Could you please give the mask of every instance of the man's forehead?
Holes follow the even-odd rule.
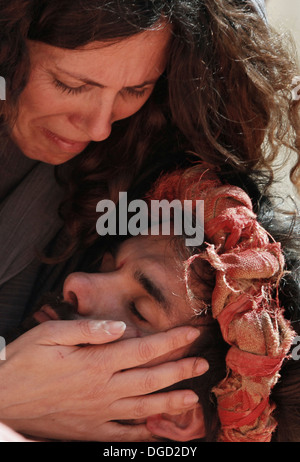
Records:
[[[147,272],[156,278],[163,277],[169,279],[170,283],[177,282],[179,278],[182,279],[183,273],[183,265],[180,261],[170,243],[170,239],[163,238],[158,240],[156,237],[150,237],[142,236],[142,238],[132,238],[122,244],[116,251],[115,256],[118,261],[118,265],[131,265],[136,268],[138,267],[142,270],[147,268]]]
[[[185,286],[182,280],[183,272],[183,266],[176,257],[175,250],[172,248],[170,238],[165,236],[138,236],[123,242],[119,247],[116,253],[117,261],[118,265],[128,264],[131,268],[133,274],[142,274],[162,288],[163,291],[167,293],[169,299],[173,298],[175,292],[175,296],[185,297]]]
[[[152,259],[164,257],[171,258],[175,258],[176,255],[175,250],[171,245],[171,238],[168,236],[158,236],[148,235],[146,236],[143,235],[139,236],[133,237],[123,242],[118,245],[118,253],[125,252],[136,255],[138,257],[143,258],[141,257]]]

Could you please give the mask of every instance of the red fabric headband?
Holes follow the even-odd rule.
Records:
[[[242,189],[228,185],[223,185],[209,165],[201,164],[184,171],[177,171],[160,178],[150,195],[152,199],[184,200],[189,199],[204,200],[204,227],[207,246],[205,250],[185,261],[187,287],[189,286],[190,266],[200,259],[206,259],[215,270],[216,281],[212,296],[212,313],[214,318],[218,320],[223,337],[231,346],[226,357],[227,376],[213,391],[217,399],[221,430],[218,441],[235,442],[270,442],[276,423],[272,415],[274,407],[269,400],[271,390],[279,378],[278,372],[289,351],[294,335],[289,323],[285,320],[277,299],[273,294],[283,273],[284,260],[279,243],[274,242],[257,221],[248,195]]]

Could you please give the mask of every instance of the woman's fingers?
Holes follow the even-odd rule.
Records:
[[[184,401],[189,390],[151,395],[150,394],[171,384],[204,373],[205,367],[201,359],[187,358],[164,364],[161,362],[174,350],[176,358],[183,356],[182,352],[198,337],[199,332],[196,328],[183,327],[146,337],[116,341],[120,335],[110,333],[110,325],[102,322],[94,324],[87,320],[78,321],[51,321],[43,323],[20,337],[7,346],[7,360],[0,367],[0,375],[3,385],[0,396],[0,420],[25,434],[56,439],[71,439],[93,441],[111,441],[104,434],[115,420],[134,419],[141,415],[146,417],[159,412],[177,413],[185,406]],[[114,441],[139,441],[148,436],[144,427],[136,427],[131,430],[135,435],[122,433],[121,440],[116,436]],[[160,365],[150,366],[152,360],[160,361]],[[35,386],[31,387],[33,378]],[[114,343],[100,344],[111,341]],[[89,345],[82,347],[78,344]]]
[[[119,386],[119,383],[122,382],[124,390],[124,396],[135,396],[146,395],[161,390],[181,381],[204,374],[208,370],[209,366],[206,360],[201,358],[185,358],[180,360],[161,364],[147,368],[140,368],[125,371],[115,374],[110,383],[112,389]]]
[[[198,396],[191,390],[184,389],[186,390],[176,390],[138,397],[126,398],[115,403],[111,407],[111,411],[117,416],[115,420],[123,421],[145,419],[151,415],[165,413],[175,415],[177,415],[198,405]]]
[[[48,321],[39,325],[28,332],[21,337],[30,335],[36,337],[40,345],[52,345],[73,346],[83,344],[99,345],[117,340],[119,338],[124,334],[127,325],[123,322],[106,320],[102,321],[83,319],[78,320],[66,321],[59,320],[57,321]]]
[[[113,372],[136,367],[144,365],[155,359],[189,345],[199,337],[200,331],[196,328],[187,326],[174,328],[168,331],[155,334],[140,338],[136,338],[128,339],[116,342],[124,333],[126,326],[123,322],[113,321],[101,321],[82,319],[81,320],[65,321],[49,321],[41,324],[26,333],[14,342],[15,346],[30,336],[40,345],[65,346],[88,345],[95,345],[93,360],[98,367],[104,366]],[[91,351],[87,354],[91,359]],[[111,342],[115,344],[103,345]],[[95,347],[99,344],[99,348]]]
[[[142,366],[164,355],[189,345],[199,337],[200,333],[198,329],[191,327],[178,327],[165,332],[158,333],[141,338],[135,338],[129,339],[107,346],[107,350],[109,350],[110,362],[115,372],[126,369]],[[103,352],[101,352],[100,360],[103,357]]]

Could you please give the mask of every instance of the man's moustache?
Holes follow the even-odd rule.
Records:
[[[38,302],[31,313],[27,316],[17,328],[12,328],[5,336],[7,344],[15,340],[24,333],[40,324],[40,323],[35,317],[38,312],[43,310],[45,307],[49,307],[55,315],[51,318],[62,320],[73,320],[81,318],[77,312],[77,307],[68,302],[64,300],[62,295],[57,293],[46,293]]]
[[[41,298],[36,308],[35,312],[41,310],[44,306],[48,306],[52,308],[56,314],[58,319],[65,320],[72,320],[77,319],[80,317],[77,312],[77,307],[71,303],[64,300],[63,296],[61,294],[57,295],[52,293],[48,293]]]
[[[77,312],[76,307],[70,303],[64,300],[62,295],[58,295],[53,293],[47,293],[40,299],[33,312],[23,321],[22,325],[23,333],[42,323],[38,321],[38,313],[45,311],[45,313],[49,314],[49,320],[72,320],[79,319],[80,317]]]

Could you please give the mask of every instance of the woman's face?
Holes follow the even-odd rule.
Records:
[[[13,139],[27,157],[55,165],[64,163],[82,152],[91,141],[100,142],[109,137],[113,122],[129,117],[138,111],[150,96],[155,84],[165,67],[171,28],[167,26],[155,31],[147,31],[114,44],[95,42],[76,50],[69,50],[51,46],[40,42],[28,41],[31,66],[29,81],[19,100],[19,113],[12,130]]]

